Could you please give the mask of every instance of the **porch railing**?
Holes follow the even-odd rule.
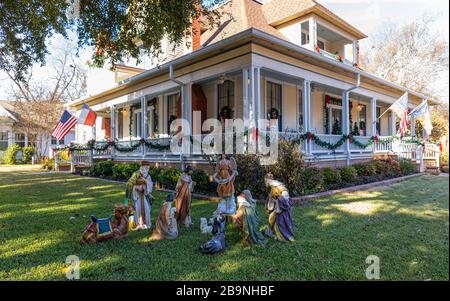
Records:
[[[324,50],[320,49],[320,51],[319,53],[325,57],[338,61],[336,58],[335,54],[328,52]],[[347,64],[345,65],[353,66],[354,64],[350,61],[344,58],[342,58],[342,63]]]
[[[390,138],[386,136],[380,136],[379,139],[379,143],[376,143],[375,148],[375,152],[378,153],[384,153],[391,152],[393,148],[393,144],[392,141],[387,141],[385,142],[382,140]]]

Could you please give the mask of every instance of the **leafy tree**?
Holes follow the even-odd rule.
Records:
[[[48,52],[46,41],[55,34],[60,34],[67,38],[69,31],[76,31],[78,38],[78,47],[87,46],[96,49],[92,56],[93,63],[98,66],[108,61],[112,67],[126,59],[133,58],[138,60],[141,53],[157,55],[161,53],[161,41],[165,36],[173,44],[179,44],[184,38],[192,33],[191,28],[192,20],[199,19],[206,26],[217,25],[219,18],[219,12],[210,8],[224,0],[182,0],[172,1],[150,0],[77,0],[73,1],[75,7],[69,6],[69,1],[63,0],[15,0],[15,1],[0,1],[0,69],[14,74],[15,79],[22,80],[30,67],[36,62],[44,64]],[[75,8],[73,15],[68,13],[68,8]]]
[[[375,35],[370,38],[368,50],[362,54],[361,63],[363,69],[376,74],[388,80],[399,84],[415,91],[435,96],[449,96],[447,95],[440,95],[443,91],[439,90],[435,83],[440,79],[444,73],[448,74],[449,62],[449,48],[448,41],[443,40],[432,26],[435,19],[432,15],[425,14],[404,24],[386,23],[379,29]]]
[[[435,19],[433,15],[424,14],[404,24],[388,23],[384,24],[377,34],[370,38],[368,50],[362,54],[362,68],[378,75],[390,81],[395,82],[412,90],[426,94],[433,97],[446,100],[446,104],[433,108],[431,114],[432,123],[434,128],[430,138],[437,141],[444,136],[448,136],[448,98],[449,42],[441,38],[439,34],[433,26]],[[422,134],[422,125],[417,119],[416,126],[416,133],[420,138]]]
[[[45,81],[40,80],[33,75],[33,70],[32,68],[24,80],[19,80],[14,76],[15,72],[6,72],[13,82],[13,86],[10,93],[11,98],[15,99],[14,104],[14,109],[18,114],[19,121],[15,126],[15,132],[28,134],[29,137],[33,137],[33,142],[36,142],[36,154],[39,159],[46,155],[50,133],[60,117],[63,110],[63,103],[83,96],[86,89],[86,74],[75,54],[75,46],[68,44],[64,48],[55,50],[55,53],[46,69],[47,77]]]

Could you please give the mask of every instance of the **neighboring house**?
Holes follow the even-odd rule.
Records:
[[[176,117],[183,117],[192,123],[192,111],[201,111],[201,119],[219,118],[224,108],[230,108],[230,118],[278,119],[280,135],[293,131],[304,133],[313,133],[323,141],[334,143],[354,129],[356,124],[359,131],[358,141],[364,143],[374,136],[389,136],[397,133],[395,114],[389,112],[375,122],[401,95],[408,91],[410,107],[414,107],[428,96],[407,89],[359,69],[359,40],[366,38],[365,34],[313,0],[230,0],[216,9],[223,12],[220,26],[212,29],[201,27],[200,22],[193,22],[194,31],[189,41],[191,48],[181,47],[160,65],[136,74],[137,69],[119,66],[109,88],[68,104],[72,111],[79,111],[84,101],[99,115],[95,129],[77,126],[77,142],[84,143],[94,138],[98,141],[116,140],[121,146],[129,146],[143,138],[163,141],[168,139],[170,122]],[[310,140],[303,143],[303,151],[307,160],[329,164],[341,165],[371,159],[379,153],[392,151],[392,145],[379,145],[363,149],[347,141],[334,152]],[[122,161],[139,160],[143,158],[156,162],[178,163],[180,156],[153,149],[140,148],[131,152],[120,153],[111,149],[101,153],[94,152],[94,156]],[[207,162],[198,156],[189,156],[184,160],[200,163]],[[194,135],[206,135],[199,128],[192,128]]]
[[[2,157],[5,150],[11,145],[16,144],[21,147],[32,146],[36,147],[36,141],[35,136],[31,133],[24,134],[16,132],[15,126],[19,121],[19,116],[17,112],[15,112],[13,102],[10,101],[0,100],[0,158]],[[59,143],[54,138],[47,141],[40,141],[40,147],[44,153],[49,154],[51,153],[50,148],[55,146]],[[59,141],[60,145],[66,145],[75,140],[75,131],[71,131],[65,138],[64,141]],[[19,158],[21,155],[19,152]]]

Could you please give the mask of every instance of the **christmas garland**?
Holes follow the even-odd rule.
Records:
[[[284,140],[288,140],[293,143],[298,143],[306,141],[312,141],[320,147],[333,151],[337,150],[340,147],[348,140],[352,144],[362,149],[365,149],[375,144],[388,144],[400,140],[405,143],[416,144],[423,147],[426,143],[416,138],[406,138],[402,139],[398,136],[392,136],[384,138],[380,138],[377,136],[370,137],[366,144],[359,140],[352,134],[346,135],[342,135],[340,139],[334,143],[331,143],[321,140],[316,134],[309,132],[302,134],[298,133],[297,137],[293,138],[280,138]],[[77,151],[95,150],[96,151],[106,151],[108,147],[113,147],[116,151],[123,152],[133,152],[143,145],[150,149],[161,151],[165,151],[170,149],[170,144],[164,143],[154,142],[144,139],[142,139],[133,143],[129,146],[121,146],[118,141],[100,142],[90,141],[85,145],[81,145],[71,144],[54,148],[55,151],[60,151],[69,150],[70,152]],[[266,143],[270,144],[270,136],[266,134]],[[245,130],[242,136],[249,136],[249,131]],[[193,143],[194,137],[189,135],[189,140]],[[428,142],[436,145],[440,145],[439,143],[433,142]],[[236,140],[236,133],[234,133],[233,140]],[[213,146],[213,140],[210,145]]]
[[[129,146],[121,146],[120,142],[116,141],[102,142],[96,142],[92,140],[85,145],[81,144],[70,144],[66,146],[58,147],[54,148],[55,151],[61,151],[68,150],[72,152],[75,151],[84,151],[89,150],[102,151],[106,151],[109,147],[113,147],[116,151],[123,152],[133,152],[139,148],[143,145],[150,149],[157,150],[161,151],[170,149],[170,144],[163,144],[142,139],[133,143]]]

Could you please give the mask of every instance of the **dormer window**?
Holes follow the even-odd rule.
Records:
[[[325,43],[323,41],[319,40],[317,41],[317,45],[321,50],[325,50]]]
[[[301,45],[304,46],[309,44],[310,40],[309,34],[308,34],[304,32],[302,32],[301,35]]]

